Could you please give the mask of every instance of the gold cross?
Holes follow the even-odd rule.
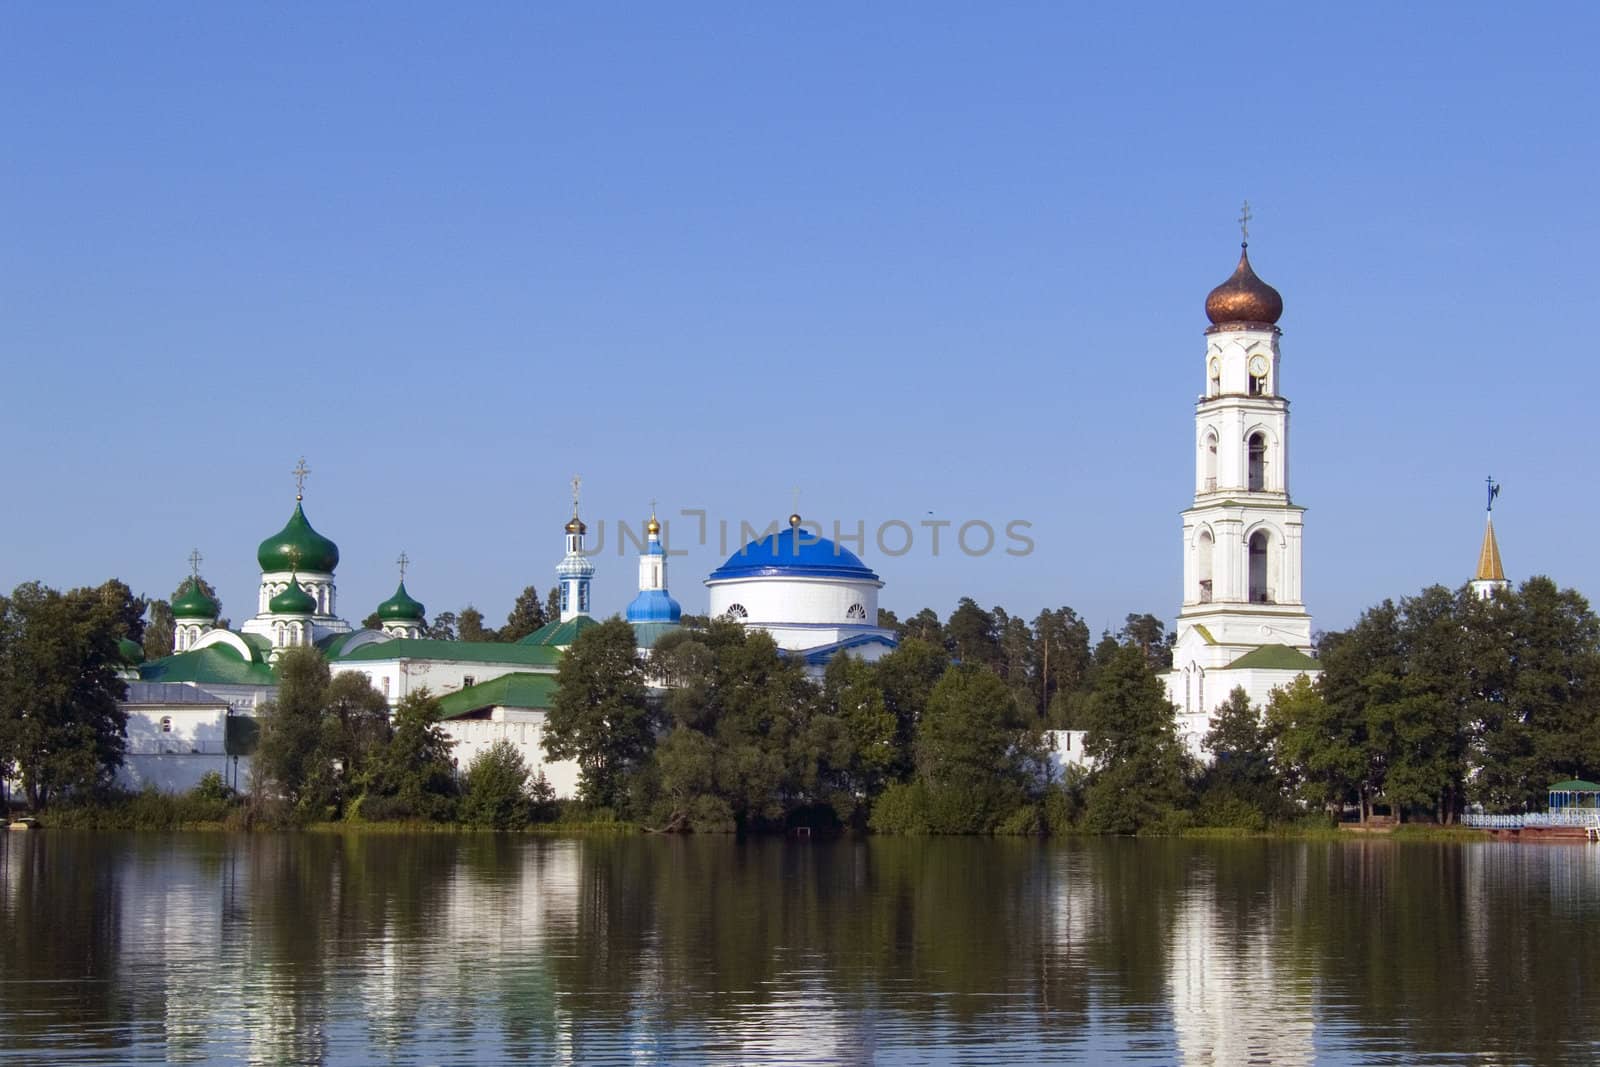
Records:
[[[400,577],[403,584],[407,567],[410,561],[403,549],[396,561],[399,568]]]
[[[581,475],[574,474],[571,483],[572,489],[573,511],[574,516],[578,516],[581,481]]]
[[[1241,214],[1238,220],[1241,227],[1242,240],[1247,243],[1248,239],[1248,224],[1253,218],[1248,201],[1247,199],[1243,203]]]
[[[198,570],[200,563],[204,560],[197,547],[191,551],[188,559],[191,564],[192,575],[198,579]]]
[[[297,501],[303,499],[303,488],[306,477],[311,473],[311,469],[307,467],[304,457],[301,457],[296,467],[291,473],[295,476],[297,485]]]

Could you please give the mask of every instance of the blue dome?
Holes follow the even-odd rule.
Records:
[[[675,622],[681,619],[681,606],[664,590],[642,590],[628,607],[626,617],[629,623],[658,622]]]
[[[791,528],[778,533],[750,542],[709,575],[707,582],[732,579],[772,576],[839,578],[878,581],[878,576],[850,551],[823,537],[814,538],[807,531]]]

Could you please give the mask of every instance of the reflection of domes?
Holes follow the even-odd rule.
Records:
[[[317,606],[315,599],[300,586],[295,575],[284,590],[269,600],[269,610],[275,614],[313,614]]]
[[[750,542],[709,575],[707,581],[770,576],[845,578],[877,581],[879,577],[851,552],[827,538],[814,537],[798,526]]]
[[[262,542],[258,550],[258,561],[263,572],[281,572],[303,567],[309,572],[326,574],[334,572],[339,561],[339,551],[335,543],[316,532],[306,519],[301,505],[298,501],[294,512],[285,526],[279,533]]]
[[[180,595],[172,601],[170,608],[175,619],[195,618],[213,620],[217,617],[219,607],[215,600],[205,593],[200,581],[197,577],[192,577]]]
[[[1272,287],[1257,277],[1249,263],[1247,247],[1242,246],[1241,257],[1234,273],[1229,279],[1212,290],[1206,300],[1206,313],[1212,324],[1243,323],[1274,325],[1283,313],[1282,296]]]
[[[425,616],[424,605],[409,595],[402,580],[393,596],[379,605],[376,611],[381,621],[422,621]]]

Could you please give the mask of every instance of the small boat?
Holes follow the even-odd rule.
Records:
[[[13,831],[22,830],[32,830],[42,828],[38,819],[31,817],[24,817],[11,820],[8,828]]]

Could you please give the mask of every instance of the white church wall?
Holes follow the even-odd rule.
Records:
[[[794,578],[768,576],[720,581],[709,586],[709,614],[714,618],[724,615],[736,604],[744,609],[744,621],[753,624],[876,625],[879,583],[856,580],[808,577]]]
[[[541,711],[495,707],[486,719],[449,719],[440,724],[453,743],[453,755],[459,773],[464,773],[476,757],[499,741],[509,741],[522,756],[529,768],[530,778],[542,770],[560,798],[569,799],[577,796],[579,767],[575,761],[551,761],[545,756],[542,741],[546,713]]]

